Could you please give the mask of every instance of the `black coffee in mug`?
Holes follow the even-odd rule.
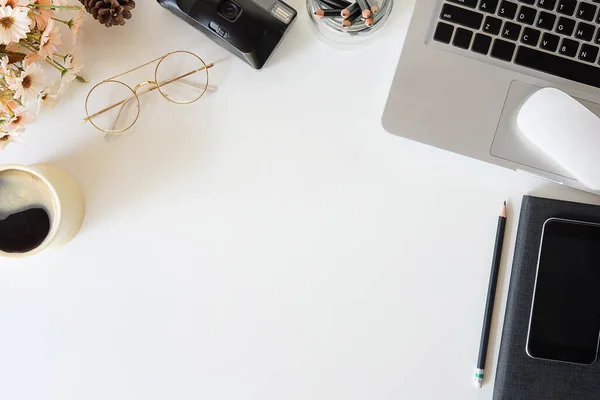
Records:
[[[26,171],[9,169],[0,172],[0,252],[9,253],[26,253],[40,246],[48,236],[51,230],[53,214],[53,196],[46,183],[36,176]]]

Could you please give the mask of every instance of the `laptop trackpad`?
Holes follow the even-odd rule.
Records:
[[[537,86],[517,81],[513,81],[510,86],[503,110],[490,151],[490,155],[536,169],[573,179],[569,174],[557,164],[546,156],[526,139],[519,131],[516,124],[516,115],[523,104],[531,94],[542,88]],[[600,116],[600,104],[594,103],[580,99],[576,99],[598,116]]]

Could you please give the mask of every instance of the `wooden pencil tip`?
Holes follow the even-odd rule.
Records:
[[[500,217],[506,218],[507,216],[507,210],[506,201],[504,201],[500,214]]]

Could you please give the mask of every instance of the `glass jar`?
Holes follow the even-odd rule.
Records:
[[[376,33],[380,31],[385,24],[393,8],[393,0],[369,0],[368,3],[379,7],[379,11],[372,15],[372,26],[367,26],[366,20],[360,17],[355,20],[350,27],[346,28],[341,24],[344,20],[341,16],[320,18],[314,13],[320,9],[325,10],[333,8],[319,0],[306,0],[307,10],[311,19],[311,24],[319,38],[324,42],[337,48],[350,50],[359,48],[373,40]]]

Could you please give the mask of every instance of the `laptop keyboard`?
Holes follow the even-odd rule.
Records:
[[[434,40],[458,48],[577,82],[600,88],[600,0],[444,0],[434,34]]]

